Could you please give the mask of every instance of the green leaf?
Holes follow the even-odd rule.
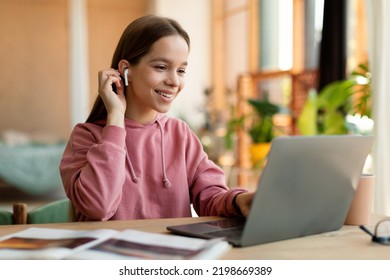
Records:
[[[279,112],[279,106],[275,105],[276,104],[271,103],[267,100],[261,100],[253,99],[249,99],[248,101],[251,106],[252,104],[252,106],[260,117],[267,116],[272,116],[277,113]]]
[[[347,133],[347,129],[344,115],[340,113],[332,113],[334,114],[329,114],[324,117],[324,124],[323,128],[324,128],[323,134],[332,135],[346,134]]]
[[[318,133],[317,130],[317,94],[315,90],[310,90],[308,94],[306,102],[298,119],[297,125],[299,130],[301,134],[306,135],[315,135]]]
[[[322,91],[318,95],[318,109],[332,110],[333,111],[339,109],[340,107],[344,108],[348,107],[349,100],[353,93],[353,87],[355,84],[355,82],[350,80],[343,81],[338,81],[331,83],[324,87]]]

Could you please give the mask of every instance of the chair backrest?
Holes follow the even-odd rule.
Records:
[[[67,198],[52,202],[34,209],[28,212],[27,217],[27,224],[50,223],[61,223],[72,222],[69,215],[70,207],[70,202]]]
[[[0,225],[8,225],[13,224],[13,213],[10,212],[6,210],[0,210]]]

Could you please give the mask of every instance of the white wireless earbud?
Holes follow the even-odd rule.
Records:
[[[128,86],[128,68],[125,68],[124,71],[124,75],[123,73],[124,77],[125,86]]]

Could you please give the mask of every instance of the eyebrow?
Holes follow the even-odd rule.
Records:
[[[158,57],[150,60],[151,63],[155,62],[159,62],[172,63],[172,61],[170,61],[170,60],[163,57]],[[180,64],[183,65],[187,66],[188,64],[188,62],[186,61]]]

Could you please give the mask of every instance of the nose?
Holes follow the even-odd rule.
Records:
[[[178,87],[180,84],[180,79],[178,73],[175,72],[177,71],[173,71],[169,73],[169,74],[166,78],[165,83],[170,86],[173,87]]]

